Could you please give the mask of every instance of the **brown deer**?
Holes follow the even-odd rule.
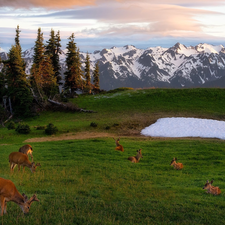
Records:
[[[140,150],[137,150],[137,154],[134,158],[134,156],[128,157],[128,161],[129,160],[133,163],[138,163],[141,157],[142,158],[143,158],[142,154],[141,150],[142,152],[142,149],[138,149]]]
[[[113,138],[115,140],[116,146],[115,150],[121,151],[124,152],[124,150],[123,146],[119,144],[120,138],[120,137],[116,140],[117,139]]]
[[[174,169],[179,170],[181,170],[183,168],[183,164],[181,163],[176,163],[177,158],[173,158],[173,159],[170,164],[170,165],[174,167]]]
[[[17,164],[18,166],[18,170],[20,170],[20,166],[23,166],[23,172],[25,168],[26,165],[30,169],[32,173],[35,172],[37,166],[41,166],[40,163],[35,164],[34,162],[31,163],[28,158],[28,156],[20,152],[11,152],[9,156],[9,161],[11,170],[12,172]]]
[[[210,182],[207,180],[206,184],[204,185],[203,189],[205,189],[208,191],[205,193],[211,193],[209,194],[217,195],[221,194],[221,189],[220,191],[219,187],[212,186],[213,180]]]
[[[33,154],[32,156],[33,151],[32,146],[28,144],[27,144],[23,146],[19,149],[19,152],[23,153],[27,155],[31,155],[30,156],[33,163]]]
[[[31,205],[33,201],[38,201],[39,203],[39,199],[38,199],[35,194],[28,200],[27,196],[24,194],[21,195],[16,188],[14,184],[11,180],[0,178],[0,196],[1,212],[1,216],[3,216],[3,212],[5,215],[7,212],[7,202],[12,201],[19,205],[25,215],[26,214],[29,212],[30,208]]]

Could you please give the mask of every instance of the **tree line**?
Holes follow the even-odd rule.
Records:
[[[43,34],[40,27],[38,28],[36,42],[35,40],[33,62],[29,76],[25,73],[26,64],[22,56],[22,49],[20,43],[20,30],[18,25],[16,29],[15,43],[9,51],[7,60],[0,60],[3,67],[0,73],[0,98],[3,106],[0,112],[3,116],[5,106],[9,103],[11,112],[16,116],[30,116],[32,113],[34,101],[40,105],[48,99],[52,99],[56,96],[71,97],[79,90],[86,93],[97,93],[100,91],[99,80],[99,68],[98,63],[95,64],[92,76],[93,76],[93,84],[91,80],[90,57],[88,53],[86,55],[84,71],[82,68],[80,57],[80,52],[75,41],[74,32],[68,39],[66,57],[66,69],[64,73],[64,84],[61,75],[61,68],[59,59],[61,52],[61,43],[60,32],[55,33],[53,29],[51,31],[49,40],[44,44]],[[62,87],[62,91],[58,90],[60,85]]]

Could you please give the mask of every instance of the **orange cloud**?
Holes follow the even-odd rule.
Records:
[[[28,8],[37,7],[53,9],[53,8],[58,9],[65,8],[69,8],[77,6],[82,6],[93,5],[95,4],[95,0],[19,0],[21,1],[15,0],[0,0],[0,7],[5,7],[24,8]]]

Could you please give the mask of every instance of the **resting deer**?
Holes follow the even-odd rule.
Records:
[[[30,207],[33,201],[38,201],[39,203],[39,199],[38,199],[35,194],[28,200],[27,196],[24,194],[21,195],[16,188],[14,184],[11,180],[0,178],[0,194],[1,212],[1,216],[3,216],[3,212],[5,215],[7,212],[7,202],[12,201],[19,205],[22,210],[24,214],[28,213],[30,209]]]
[[[217,195],[221,194],[221,189],[220,191],[219,187],[217,187],[210,185],[213,183],[213,179],[210,183],[207,179],[207,181],[205,185],[204,185],[203,189],[206,189],[208,191],[205,193],[211,193],[209,194]]]
[[[19,152],[23,153],[27,155],[31,155],[30,156],[33,163],[33,154],[32,156],[33,151],[32,146],[28,144],[27,144],[23,146],[19,149]]]
[[[174,169],[179,170],[181,170],[183,168],[183,164],[181,163],[176,163],[177,158],[173,158],[173,159],[170,164],[172,166],[174,166]]]
[[[35,164],[34,162],[31,163],[28,158],[28,156],[20,152],[12,152],[9,156],[9,161],[11,170],[12,172],[17,164],[18,166],[18,170],[20,170],[20,166],[23,166],[23,172],[25,168],[26,165],[30,169],[32,173],[35,172],[37,166],[40,166],[40,163]]]
[[[141,151],[143,149],[139,149],[138,151],[137,149],[137,154],[134,158],[134,156],[128,157],[128,161],[129,160],[134,163],[138,163],[141,157],[142,159],[143,157]]]
[[[119,144],[120,138],[120,137],[116,140],[117,139],[113,138],[115,140],[116,146],[115,150],[118,150],[124,152],[124,150],[123,146]]]

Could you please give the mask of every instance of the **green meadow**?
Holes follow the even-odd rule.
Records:
[[[25,193],[29,199],[35,192],[40,202],[32,203],[29,215],[24,216],[19,206],[11,201],[7,203],[7,214],[1,217],[1,224],[13,225],[33,224],[81,224],[100,224],[104,225],[119,224],[225,224],[225,141],[220,139],[186,138],[169,138],[145,137],[140,135],[140,131],[162,117],[192,117],[225,120],[225,89],[144,89],[140,90],[124,89],[118,89],[107,93],[96,95],[82,95],[69,101],[82,108],[95,111],[91,113],[65,112],[42,112],[34,118],[23,119],[23,122],[29,125],[32,133],[26,135],[18,133],[14,130],[9,130],[5,127],[0,127],[0,177],[12,180],[21,194]],[[16,151],[24,144],[32,144],[34,161],[42,164],[33,175],[27,167],[24,173],[16,167],[13,173],[10,172],[8,157],[11,152]],[[213,186],[219,186],[222,193],[218,196],[207,194],[203,187],[207,180],[214,180]],[[52,122],[60,131],[55,135],[46,135],[43,130],[37,130],[36,126],[45,126]],[[143,158],[136,165],[127,160],[128,156],[136,156],[136,150],[142,148]],[[173,157],[177,157],[179,162],[183,162],[184,168],[180,171],[174,170],[170,163]],[[124,152],[116,151],[114,137],[120,137],[120,143],[124,148]],[[90,126],[91,123],[95,123],[97,127]]]

